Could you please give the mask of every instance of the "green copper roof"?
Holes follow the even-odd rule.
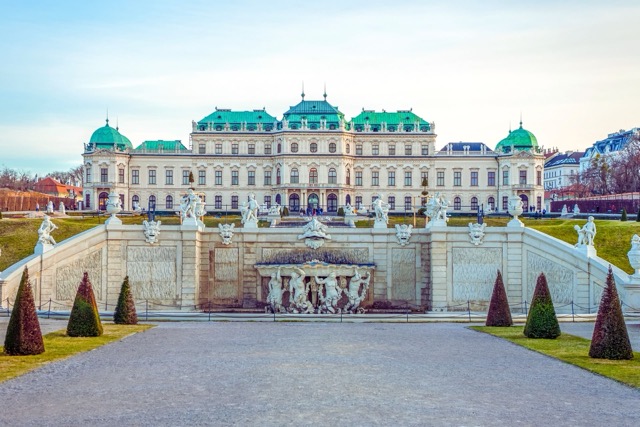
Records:
[[[393,131],[397,130],[397,126],[402,126],[406,130],[412,130],[417,122],[421,131],[429,131],[431,127],[429,123],[414,113],[410,110],[400,110],[396,112],[385,112],[387,111],[378,112],[371,110],[363,110],[360,114],[352,119],[354,126],[356,130],[362,130],[365,124],[369,124],[373,130],[379,130],[383,122],[387,127],[387,131]]]
[[[538,145],[537,138],[530,132],[522,128],[522,122],[520,122],[520,127],[514,131],[510,131],[509,135],[497,144],[495,151],[507,153],[512,151],[512,146],[514,151],[538,150]]]
[[[302,121],[306,120],[308,129],[321,129],[321,121],[324,121],[326,128],[333,129],[337,129],[344,120],[344,114],[325,100],[321,101],[307,101],[303,100],[295,106],[291,106],[283,115],[283,120],[288,122],[289,128],[294,129],[299,129],[302,125]],[[279,127],[283,128],[282,122]]]
[[[290,107],[288,111],[284,113],[284,117],[287,117],[289,115],[328,115],[335,114],[340,116],[344,115],[335,107],[334,107],[325,100],[321,101],[303,101],[294,106]]]
[[[138,152],[143,151],[162,151],[169,152],[190,151],[178,140],[172,140],[168,141],[160,140],[154,140],[152,141],[145,141],[137,147],[134,151]]]
[[[133,147],[129,139],[120,133],[118,129],[109,126],[109,120],[106,118],[106,126],[97,129],[92,135],[90,139],[90,144],[92,144],[98,149],[113,149],[115,144],[119,150],[132,149]]]
[[[242,130],[242,126],[246,126],[246,130],[257,130],[257,124],[261,124],[266,131],[272,128],[277,119],[266,112],[265,109],[261,109],[250,111],[233,111],[229,109],[218,109],[217,106],[215,111],[198,122],[199,130],[209,130],[208,127],[210,123],[213,130],[223,130],[228,123],[230,130]]]

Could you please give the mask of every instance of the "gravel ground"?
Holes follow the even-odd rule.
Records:
[[[182,323],[160,323],[156,328],[60,362],[49,364],[24,376],[0,384],[0,425],[42,426],[129,425],[143,426],[184,425],[363,425],[447,425],[459,426],[492,425],[604,425],[617,426],[636,425],[640,415],[640,391],[522,348],[491,336],[466,329],[466,324],[340,324],[318,323]]]

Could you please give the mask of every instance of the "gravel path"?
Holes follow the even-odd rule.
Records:
[[[131,425],[141,426],[214,425],[271,426],[280,425],[465,425],[571,425],[636,425],[640,415],[640,391],[562,363],[485,334],[466,329],[464,324],[343,324],[307,323],[194,323],[161,323],[155,328],[78,356],[45,366],[29,374],[0,384],[0,425],[42,426]]]

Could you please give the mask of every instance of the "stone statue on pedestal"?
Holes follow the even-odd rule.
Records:
[[[594,246],[594,238],[596,234],[596,227],[593,216],[589,216],[586,224],[581,228],[577,225],[574,226],[574,228],[578,234],[578,241],[575,246],[578,247],[590,246]]]
[[[366,299],[367,292],[371,277],[371,273],[367,272],[364,278],[360,276],[358,269],[356,267],[354,275],[350,280],[346,294],[349,300],[344,309],[345,312],[350,313],[356,312],[361,314],[364,313],[364,309],[360,307],[361,302]],[[363,284],[362,291],[359,290]]]
[[[337,305],[338,301],[342,293],[342,289],[338,285],[335,271],[330,273],[325,279],[320,279],[319,277],[315,277],[316,284],[324,285],[325,294],[323,295],[320,287],[318,294],[320,302],[319,309],[319,313],[329,313],[333,314],[341,312]]]

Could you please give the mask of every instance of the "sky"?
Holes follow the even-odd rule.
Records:
[[[83,147],[97,128],[105,125],[106,115],[135,146],[148,139],[180,140],[188,146],[192,120],[201,120],[217,107],[244,110],[263,108],[281,120],[283,112],[299,102],[303,82],[307,100],[321,99],[326,84],[327,100],[351,119],[364,108],[391,111],[409,109],[435,125],[437,149],[452,141],[483,142],[492,148],[523,120],[523,127],[533,133],[542,147],[582,151],[611,132],[640,126],[640,56],[638,52],[640,8],[639,1],[516,1],[376,1],[190,1],[186,0],[90,1],[7,1],[0,4],[0,166],[41,175],[54,171],[66,171],[81,164]]]

